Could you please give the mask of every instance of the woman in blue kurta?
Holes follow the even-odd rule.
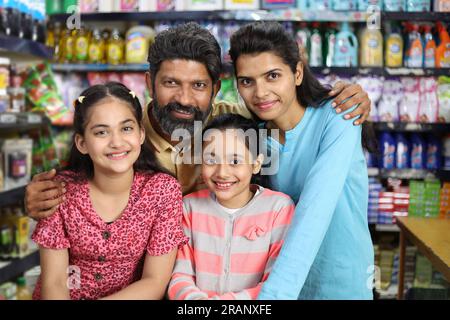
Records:
[[[329,99],[329,91],[316,80],[307,66],[302,62],[296,42],[279,23],[257,22],[243,27],[232,36],[230,54],[235,67],[239,92],[249,109],[263,121],[266,129],[279,129],[279,139],[268,138],[269,147],[279,152],[279,171],[270,178],[272,187],[291,196],[296,203],[295,215],[279,256],[258,298],[265,299],[372,299],[372,284],[374,256],[367,218],[368,186],[367,169],[361,142],[361,127],[344,120],[342,114],[337,114]]]

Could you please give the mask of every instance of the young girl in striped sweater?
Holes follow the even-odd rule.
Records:
[[[251,184],[251,179],[260,172],[264,156],[258,152],[258,128],[256,123],[241,116],[232,114],[220,116],[203,130],[203,154],[202,177],[208,188],[191,194],[184,197],[184,215],[183,222],[185,234],[190,238],[190,242],[179,249],[176,263],[168,291],[169,298],[178,300],[195,299],[256,299],[262,284],[266,279],[283,243],[283,239],[294,212],[294,204],[288,195],[267,189],[257,184]]]

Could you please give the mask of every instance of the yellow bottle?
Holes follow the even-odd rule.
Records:
[[[155,31],[151,27],[145,26],[135,26],[128,31],[126,35],[126,55],[125,61],[127,64],[131,64],[135,63],[137,64],[142,63],[146,63],[148,53],[149,45],[154,42],[154,39],[156,35]]]
[[[402,67],[403,63],[403,40],[400,34],[395,31],[389,35],[386,41],[385,58],[385,62],[387,67]]]
[[[122,38],[118,29],[113,29],[107,46],[107,63],[113,65],[123,64],[124,52],[124,39]]]
[[[373,29],[365,28],[362,32],[360,38],[360,65],[364,67],[383,67],[383,38],[381,33],[378,29]]]
[[[75,42],[75,61],[81,63],[87,62],[88,56],[89,40],[90,36],[89,32],[83,27],[78,30],[77,36]]]
[[[68,63],[72,62],[73,58],[73,51],[75,35],[75,31],[74,31],[67,29],[63,29],[61,33],[60,43],[59,50],[60,50],[59,61],[61,63]]]
[[[97,29],[94,29],[92,33],[92,37],[89,45],[88,56],[88,62],[91,63],[105,63],[105,42],[101,34],[100,30],[96,28]]]
[[[17,300],[32,300],[32,294],[26,284],[26,279],[23,277],[19,277],[17,281],[17,292],[16,294]]]

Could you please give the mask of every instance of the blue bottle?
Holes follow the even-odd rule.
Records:
[[[410,146],[409,142],[406,137],[402,134],[397,132],[396,137],[396,168],[401,169],[405,169],[410,167]]]
[[[380,140],[381,151],[382,155],[381,162],[380,164],[382,169],[386,169],[390,170],[395,168],[396,149],[395,140],[393,136],[389,133],[384,131],[381,135]]]
[[[426,166],[426,158],[427,154],[426,143],[424,139],[420,134],[415,133],[411,135],[411,168],[414,169],[424,169]]]
[[[358,66],[358,42],[357,38],[354,33],[350,32],[350,27],[348,22],[343,22],[341,27],[341,31],[337,33],[336,38],[335,48],[334,53],[333,66],[344,67],[354,67]]]
[[[336,11],[356,11],[357,7],[357,0],[333,0],[332,5],[332,9]]]
[[[440,139],[434,136],[430,135],[427,140],[427,147],[426,168],[432,170],[437,170],[441,168],[442,160],[442,148]]]
[[[405,0],[384,0],[383,3],[384,11],[393,12],[405,11],[406,9],[406,5]]]

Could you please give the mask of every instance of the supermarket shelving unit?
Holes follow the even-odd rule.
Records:
[[[0,55],[9,57],[14,61],[30,61],[47,60],[53,58],[53,48],[48,47],[41,43],[19,38],[0,35]],[[0,134],[13,131],[18,132],[23,132],[47,126],[50,122],[44,115],[37,113],[0,113]],[[35,266],[39,265],[39,251],[32,251],[26,256],[6,261],[0,261],[0,284],[16,277]],[[25,192],[25,185],[11,190],[0,192],[0,208],[16,204],[22,203]]]

